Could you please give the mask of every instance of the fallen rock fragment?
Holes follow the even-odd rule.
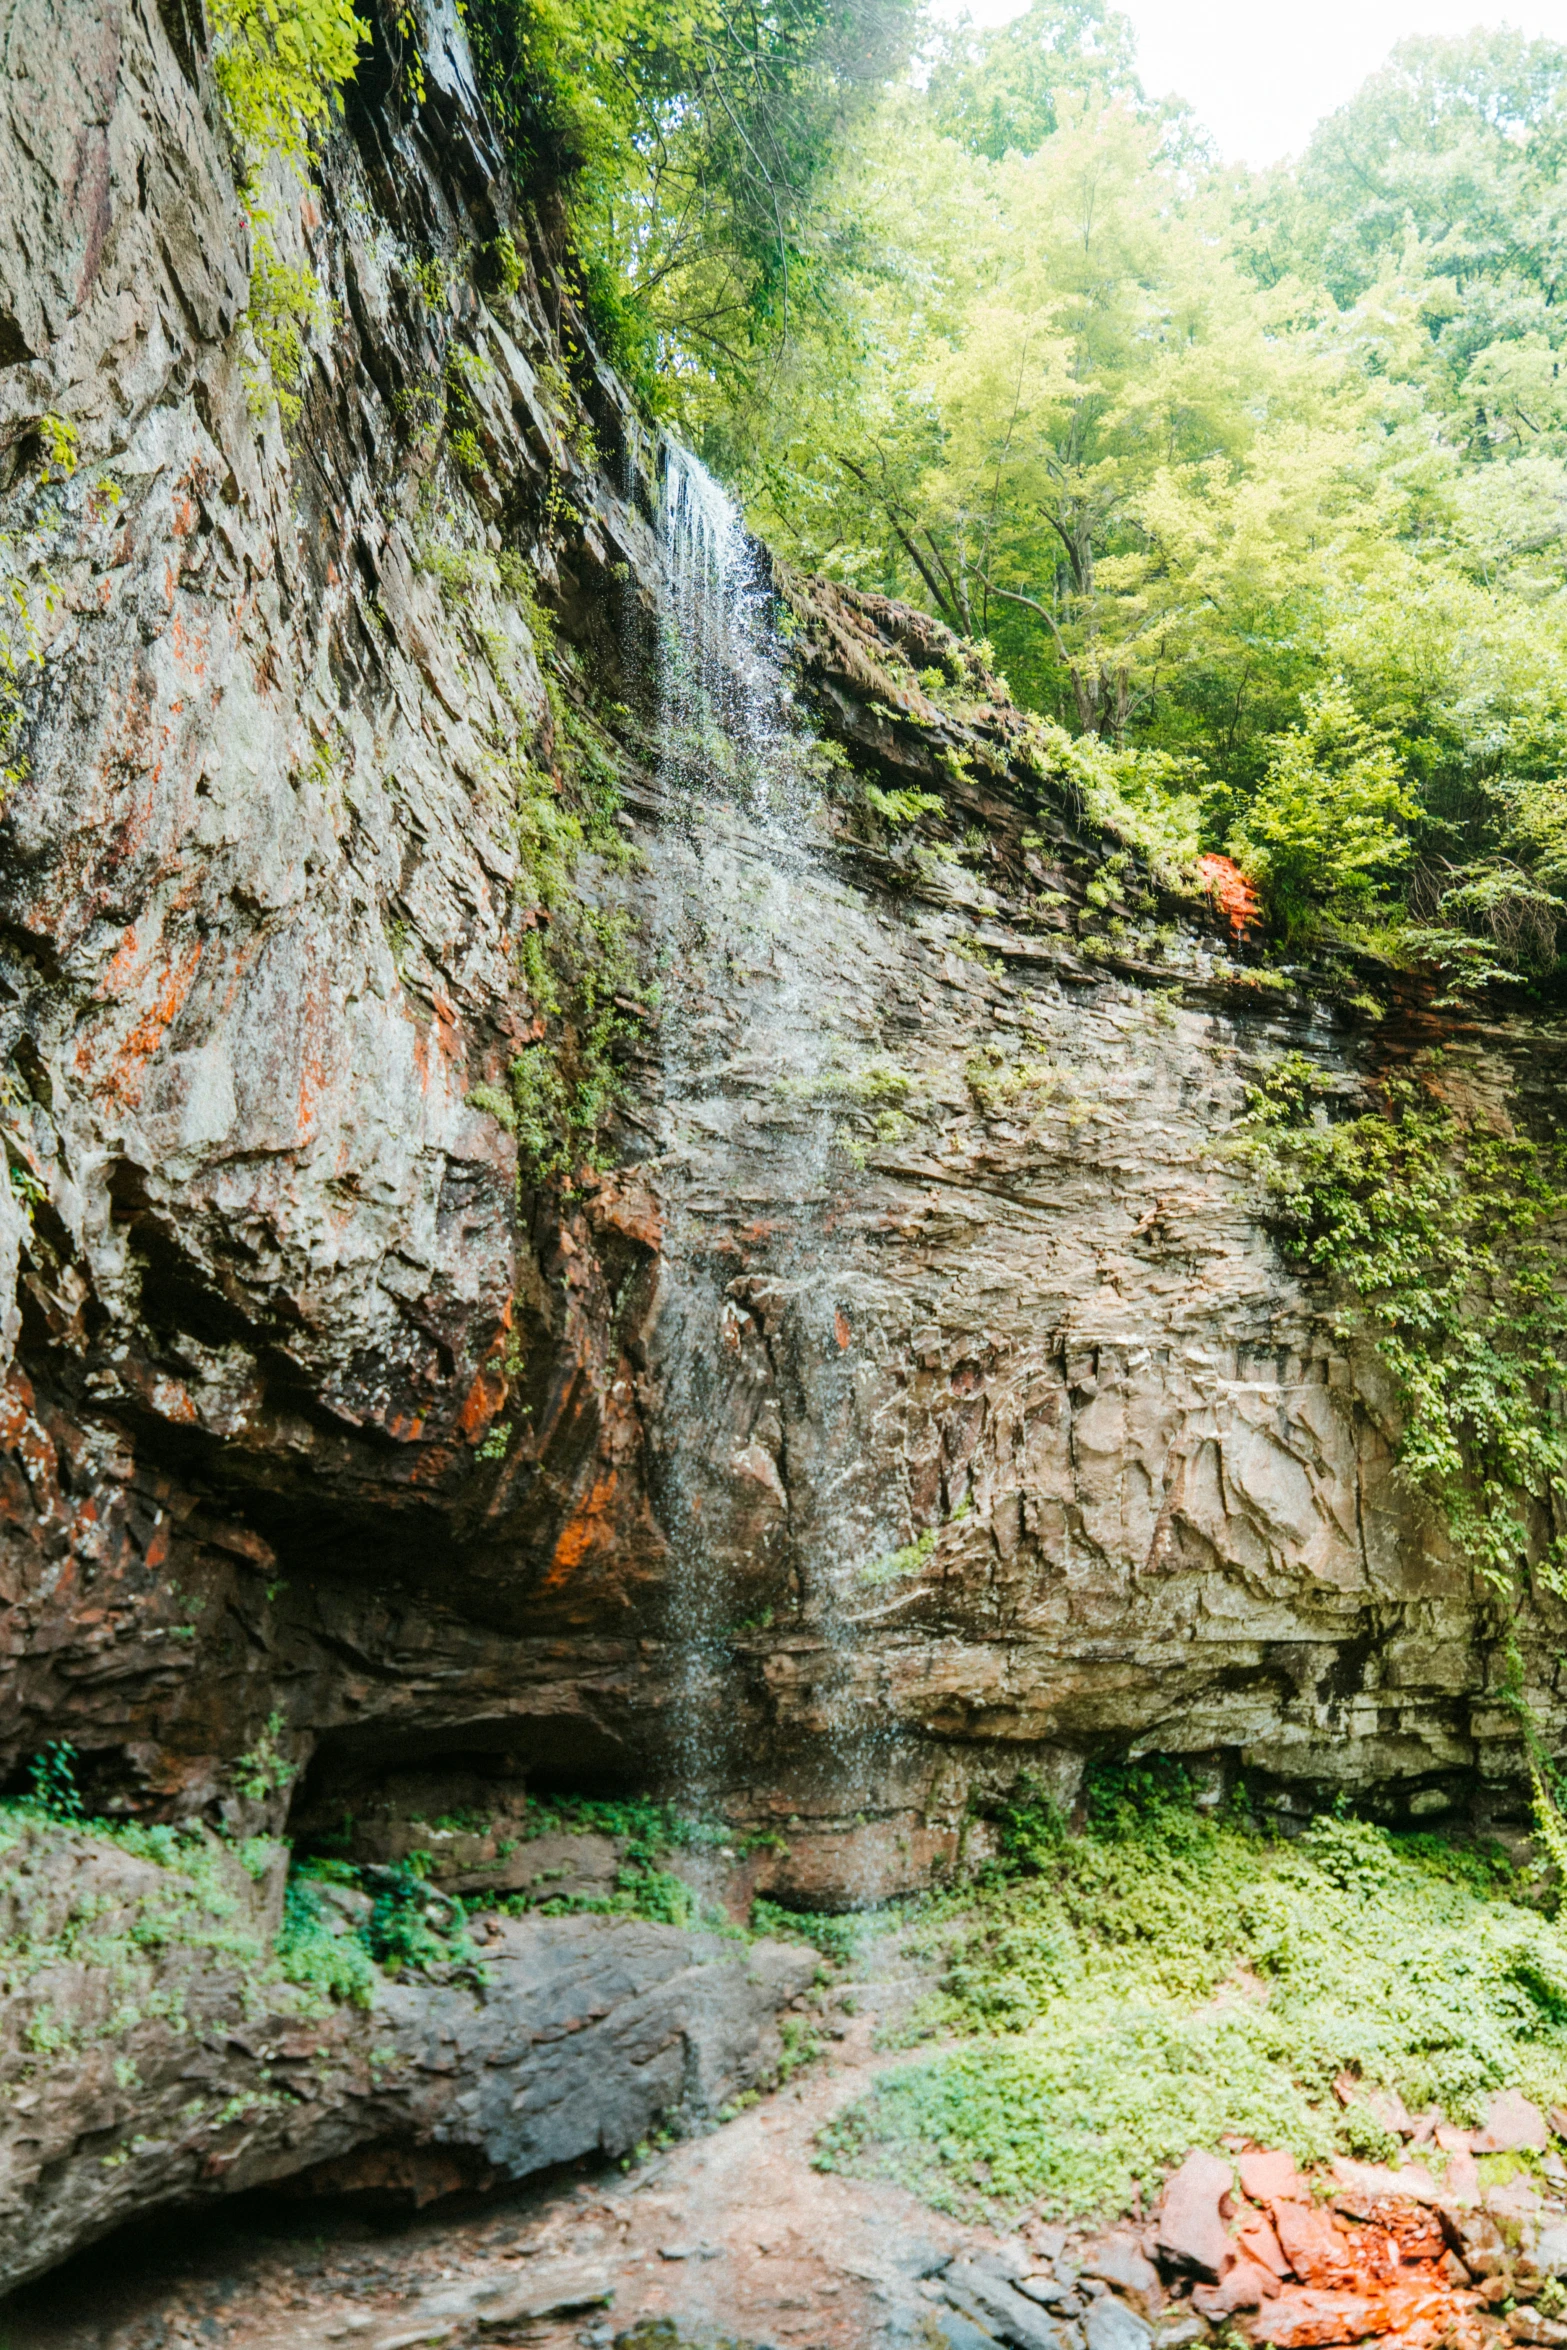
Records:
[[[1545,2117],[1538,2107],[1515,2090],[1503,2090],[1486,2102],[1484,2127],[1470,2135],[1469,2148],[1475,2154],[1514,2152],[1531,2150],[1543,2152],[1549,2144],[1549,2132]]]
[[[1536,2241],[1532,2255],[1537,2267],[1544,2275],[1561,2276],[1567,2273],[1567,2222],[1557,2221],[1542,2229]]]
[[[1168,2265],[1183,2273],[1193,2273],[1211,2283],[1217,2283],[1236,2255],[1220,2212],[1220,2201],[1232,2188],[1233,2174],[1229,2163],[1206,2151],[1193,2149],[1166,2184],[1157,2222],[1157,2249]]]
[[[1321,2207],[1279,2199],[1272,2207],[1274,2226],[1288,2266],[1304,2284],[1325,2288],[1347,2288],[1357,2270],[1343,2231],[1331,2213]]]
[[[942,2278],[942,2290],[962,2313],[972,2317],[1016,2350],[1067,2350],[1062,2335],[1036,2304],[1021,2293],[996,2263],[971,2259],[954,2261]],[[1101,2350],[1147,2350],[1146,2339],[1133,2343],[1105,2343]]]
[[[1520,2305],[1511,2311],[1506,2320],[1508,2333],[1513,2340],[1520,2343],[1557,2346],[1567,2344],[1567,2325],[1544,2317],[1532,2308]]]
[[[1486,2209],[1506,2230],[1512,2222],[1514,2235],[1524,2230],[1533,2233],[1532,2223],[1542,2207],[1544,2199],[1538,2188],[1527,2177],[1517,2177],[1489,2190],[1485,2197]]]
[[[1233,2225],[1234,2240],[1242,2256],[1272,2273],[1276,2277],[1284,2277],[1290,2269],[1276,2230],[1265,2213],[1247,2205],[1239,2213]]]
[[[1390,2286],[1382,2294],[1364,2295],[1306,2287],[1280,2293],[1247,2329],[1255,2342],[1273,2345],[1275,2350],[1313,2350],[1313,2346],[1346,2344],[1392,2333],[1406,2334],[1414,2327],[1432,2326],[1431,2341],[1452,2322],[1452,2296],[1426,2285]]]
[[[1311,2187],[1298,2170],[1294,2158],[1287,2150],[1245,2151],[1238,2159],[1240,2182],[1245,2193],[1254,2203],[1265,2205],[1277,2199],[1306,2202],[1311,2200]]]
[[[1447,2201],[1446,2181],[1439,2183],[1426,2166],[1412,2163],[1397,2170],[1336,2157],[1330,2166],[1337,2191],[1334,2197],[1335,2207],[1363,2217],[1380,2207],[1413,2202],[1435,2206]]]
[[[1064,2302],[1070,2298],[1070,2289],[1058,2279],[1044,2272],[1025,2274],[1017,2282],[1016,2289],[1040,2305],[1049,2308]]]
[[[994,2350],[995,2337],[991,2332],[954,2308],[932,2309],[926,2313],[926,2321],[932,2329],[933,2350]]]
[[[1227,2166],[1216,2157],[1188,2156],[1167,2186],[1152,2242],[1164,2271],[1198,2272],[1190,2297],[1191,2325],[1241,2333],[1260,2350],[1350,2350],[1356,2344],[1395,2336],[1398,2350],[1508,2350],[1513,2341],[1536,2350],[1567,2350],[1567,2342],[1538,2329],[1558,2322],[1526,2307],[1543,2287],[1549,2261],[1567,2273],[1567,2224],[1543,2264],[1504,2251],[1502,2227],[1515,2225],[1506,2212],[1465,2209],[1429,2169],[1335,2160],[1329,2176],[1304,2177],[1286,2149],[1248,2149],[1238,2154],[1239,2192],[1224,2186]],[[1539,2203],[1538,2190],[1527,2180],[1515,2184],[1519,2203]],[[1473,2279],[1494,2270],[1484,2288],[1495,2308],[1484,2306]],[[1473,2161],[1465,2135],[1449,2166]],[[1514,2188],[1493,2190],[1487,2202],[1497,2207]],[[1165,2350],[1165,2329],[1159,2330],[1151,2350]],[[1504,2330],[1500,2304],[1512,2311]]]
[[[1473,2207],[1480,2202],[1481,2186],[1477,2162],[1472,2153],[1466,2151],[1451,2157],[1443,2181],[1448,2202],[1461,2207]]]
[[[1216,2324],[1237,2312],[1256,2309],[1280,2292],[1280,2278],[1272,2269],[1248,2258],[1239,2258],[1216,2285],[1199,2284],[1192,2289],[1192,2303],[1202,2316]]]
[[[1106,2295],[1090,2304],[1083,2321],[1083,2330],[1088,2350],[1149,2350],[1154,2338],[1152,2327],[1131,2308],[1111,2295]]]
[[[602,2264],[569,2259],[533,2262],[521,2278],[484,2277],[428,2297],[420,2305],[420,2315],[430,2321],[466,2321],[484,2329],[574,2313],[608,2305],[614,2298],[613,2276]],[[399,2340],[423,2342],[435,2338],[427,2326],[425,2331],[399,2336]],[[377,2350],[392,2350],[391,2343],[382,2343]]]
[[[1088,2248],[1083,2258],[1081,2273],[1107,2283],[1146,2318],[1154,2318],[1164,2306],[1164,2291],[1157,2271],[1138,2238],[1128,2230],[1115,2230]]]

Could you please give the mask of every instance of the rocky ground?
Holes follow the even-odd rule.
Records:
[[[646,2323],[811,2349],[847,2350],[891,2331],[920,2341],[920,2279],[982,2241],[899,2190],[822,2174],[811,2167],[815,2130],[883,2062],[871,2049],[874,2013],[832,2023],[845,2036],[792,2084],[704,2136],[688,2140],[626,2172],[582,2166],[532,2187],[470,2200],[458,2217],[443,2203],[400,2225],[347,2205],[254,2206],[182,2234],[176,2225],[138,2249],[118,2239],[20,2296],[8,2311],[7,2350],[167,2350],[173,2343],[221,2343],[233,2350],[304,2350],[326,2342],[364,2343],[369,2350],[426,2342],[606,2343]]]
[[[1307,2177],[1284,2151],[1253,2146],[1187,2156],[1152,2209],[1100,2232],[1031,2218],[1010,2235],[959,2224],[895,2185],[866,2183],[814,2167],[817,2131],[882,2069],[906,2060],[877,2050],[878,2031],[919,1987],[887,1953],[874,1980],[836,1988],[819,2057],[784,2088],[716,2127],[624,2169],[581,2162],[522,2188],[410,2207],[436,2184],[438,2165],[395,2157],[357,2169],[358,2195],[241,2202],[226,2212],[113,2239],[19,2296],[7,2307],[6,2350],[315,2350],[326,2343],[403,2350],[422,2344],[645,2350],[695,2343],[735,2350],[860,2350],[861,2345],[921,2345],[927,2350],[1191,2350],[1210,2343],[1310,2350],[1373,2340],[1411,2350],[1509,2350],[1515,2344],[1567,2345],[1567,2170],[1554,2146],[1567,2121],[1508,2091],[1493,2099],[1482,2128],[1465,2131],[1384,2101],[1397,2168],[1341,2159]]]

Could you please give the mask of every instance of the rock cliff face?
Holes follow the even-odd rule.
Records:
[[[7,1063],[0,1257],[9,1371],[0,1411],[5,1770],[68,1738],[92,1809],[290,1834],[553,1788],[685,1790],[742,1828],[772,1830],[727,1885],[834,1905],[882,1894],[956,1860],[973,1796],[1033,1768],[1070,1801],[1085,1757],[1152,1748],[1244,1764],[1284,1812],[1350,1786],[1399,1817],[1507,1802],[1517,1746],[1497,1691],[1496,1627],[1393,1471],[1397,1419],[1374,1358],[1341,1353],[1322,1310],[1285,1272],[1248,1183],[1212,1154],[1257,1065],[1292,1048],[1353,1082],[1431,1040],[1431,1016],[1262,985],[1197,906],[1161,905],[1159,943],[1136,944],[1138,876],[1031,761],[1019,717],[955,642],[918,615],[779,576],[766,594],[715,507],[678,522],[662,452],[590,352],[551,220],[511,192],[450,1],[423,9],[416,106],[382,13],[315,189],[269,189],[277,249],[323,283],[295,422],[247,381],[248,238],[196,0],[5,0],[0,208],[0,550],[28,596],[39,661],[18,668],[27,765],[0,822],[0,1030]],[[496,1101],[554,1017],[528,948],[547,924],[519,821],[518,774],[601,777],[625,851],[583,850],[576,888],[626,966],[611,1043],[623,1086],[597,1170],[530,1188]],[[724,646],[685,646],[776,740],[777,790],[729,792],[721,745],[669,751],[683,627],[717,625],[670,587],[694,547],[713,595],[745,605]],[[1454,1082],[1522,1117],[1554,1110],[1565,1050],[1556,1034],[1471,1024],[1455,1035]],[[939,801],[904,824],[877,814],[866,783]],[[795,664],[757,677],[777,599]],[[1537,1711],[1560,1717],[1542,1627]],[[288,1768],[235,1772],[268,1735]]]

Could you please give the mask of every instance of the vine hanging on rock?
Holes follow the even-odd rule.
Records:
[[[1334,1084],[1301,1055],[1286,1056],[1251,1090],[1242,1137],[1227,1148],[1263,1177],[1287,1255],[1297,1266],[1331,1276],[1341,1290],[1335,1325],[1344,1338],[1369,1336],[1395,1378],[1405,1419],[1400,1458],[1404,1474],[1442,1511],[1457,1551],[1499,1598],[1510,1598],[1529,1579],[1567,1596],[1567,1427],[1561,1378],[1567,1331],[1567,1145],[1547,1144],[1457,1111],[1443,1098],[1441,1051],[1421,1055],[1412,1074],[1379,1080],[1377,1107],[1338,1122],[1325,1115]]]

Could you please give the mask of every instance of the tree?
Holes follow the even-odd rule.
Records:
[[[1567,49],[1503,34],[1410,44],[1318,133],[1299,171],[1204,173],[1142,100],[1122,26],[1090,0],[1044,0],[1003,34],[954,36],[922,89],[906,84],[851,127],[817,186],[802,237],[833,266],[767,378],[701,409],[705,452],[744,489],[754,519],[785,553],[846,580],[913,597],[994,650],[1019,700],[1103,749],[1148,802],[1169,795],[1172,839],[1192,837],[1247,859],[1285,926],[1345,924],[1472,981],[1556,969],[1567,765],[1567,349],[1563,349]]]
[[[1134,35],[1129,19],[1106,9],[1103,0],[1033,0],[1033,5],[1010,24],[980,36],[966,20],[947,35],[937,52],[928,83],[929,112],[937,129],[978,156],[997,163],[1010,153],[1032,156],[1061,125],[1063,102],[1122,102],[1136,112],[1146,105],[1134,63]]]
[[[682,384],[722,379],[737,393],[790,328],[825,264],[810,235],[811,199],[842,138],[905,60],[912,40],[914,0],[777,0],[766,8],[726,0],[470,0],[468,15],[483,78],[524,186],[565,183],[588,303],[595,322],[651,407],[678,407]]]
[[[1288,924],[1296,924],[1311,906],[1335,903],[1343,910],[1363,913],[1411,854],[1410,829],[1421,813],[1391,740],[1361,717],[1341,679],[1304,697],[1302,722],[1275,738],[1264,779],[1229,844],[1246,871],[1263,882],[1273,906]]]
[[[1421,37],[1403,41],[1350,102],[1318,125],[1302,163],[1298,181],[1310,212],[1308,235],[1324,279],[1340,305],[1350,305],[1374,283],[1385,259],[1402,251],[1410,227],[1437,270],[1462,290],[1525,284],[1550,303],[1558,296],[1567,262],[1559,181],[1567,132],[1567,52],[1553,40],[1533,40],[1504,27],[1452,39]]]

